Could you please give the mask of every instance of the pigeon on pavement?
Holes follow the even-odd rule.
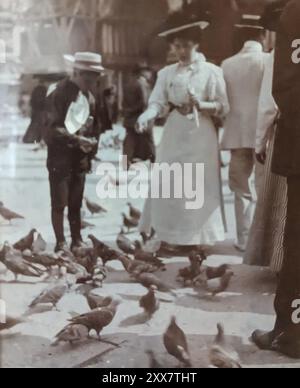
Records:
[[[227,340],[225,336],[224,326],[220,323],[217,325],[218,333],[215,339],[214,343],[209,350],[209,356],[211,365],[217,368],[222,369],[238,369],[242,368],[240,358],[238,354],[232,346]]]
[[[176,358],[181,363],[186,367],[191,367],[191,362],[186,335],[176,322],[176,318],[172,316],[171,322],[163,337],[165,347],[169,354]]]

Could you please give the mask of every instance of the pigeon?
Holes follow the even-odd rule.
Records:
[[[38,233],[38,235],[36,239],[33,243],[32,245],[32,249],[33,253],[38,253],[45,252],[47,247],[47,245],[46,241],[45,241],[40,233]]]
[[[113,320],[117,312],[117,308],[121,302],[118,300],[114,300],[108,307],[100,308],[95,309],[85,314],[75,317],[70,320],[71,324],[76,325],[82,325],[87,327],[89,334],[91,330],[95,330],[100,340],[101,339],[100,335],[103,329],[110,324]]]
[[[87,208],[92,215],[96,214],[100,214],[107,213],[107,210],[102,207],[96,203],[95,203],[91,201],[87,198],[85,198],[85,200]]]
[[[226,291],[230,283],[231,279],[234,275],[235,274],[231,271],[227,271],[221,278],[217,278],[209,280],[206,281],[206,289],[214,296],[223,292]]]
[[[144,245],[145,244],[149,241],[151,241],[154,237],[156,233],[157,232],[153,229],[155,228],[151,228],[151,231],[149,236],[148,234],[144,232],[140,232],[142,233],[140,234],[143,240]]]
[[[117,244],[118,248],[126,254],[134,254],[136,250],[136,247],[134,243],[129,239],[125,236],[125,233],[123,228],[122,228],[120,233],[117,238]]]
[[[4,206],[3,202],[0,202],[0,215],[11,224],[11,221],[15,219],[24,219],[24,217],[4,207]]]
[[[56,254],[43,252],[44,253],[34,253],[30,250],[25,250],[23,253],[23,259],[30,263],[35,264],[37,264],[43,266],[48,269],[49,269],[54,266],[57,266],[59,261],[58,259],[59,259],[57,255]]]
[[[0,261],[3,262],[5,258],[6,251],[5,247],[5,243],[2,247],[2,249],[0,251]]]
[[[137,274],[146,273],[151,273],[157,271],[157,267],[152,266],[151,264],[147,264],[147,263],[135,260],[131,260],[129,257],[125,256],[121,256],[120,255],[119,260],[122,264],[125,270],[130,274],[137,276]]]
[[[85,297],[90,308],[92,310],[103,307],[107,307],[112,303],[113,299],[112,297],[108,296],[106,297],[94,294],[93,294],[92,290],[94,289],[94,285],[82,285],[84,286],[80,286],[77,290],[77,292],[79,292]]]
[[[136,260],[145,262],[149,264],[151,264],[159,268],[164,269],[165,269],[165,265],[162,260],[161,260],[157,258],[155,253],[151,253],[147,252],[144,251],[140,242],[138,241],[135,242],[136,248],[136,250],[134,256]]]
[[[176,294],[173,290],[173,288],[159,279],[159,278],[152,274],[148,273],[144,273],[140,274],[137,274],[136,277],[137,281],[141,284],[146,288],[148,289],[152,286],[156,286],[158,291],[163,292],[169,292],[176,296]]]
[[[65,280],[63,282],[59,282],[48,288],[42,292],[39,296],[35,298],[29,306],[29,308],[33,308],[40,304],[50,304],[54,307],[52,308],[57,308],[58,303],[63,297],[67,291],[68,290],[68,286]]]
[[[33,229],[29,232],[30,233],[13,245],[13,248],[22,252],[29,249],[30,250],[32,250],[32,245],[33,247],[35,233],[37,233],[36,229]]]
[[[137,219],[132,218],[128,218],[125,213],[122,214],[123,220],[123,225],[127,228],[128,234],[132,228],[133,229],[137,228],[139,224],[139,220]]]
[[[83,220],[81,220],[81,230],[84,230],[90,228],[94,228],[95,226],[95,225]]]
[[[201,273],[201,266],[204,260],[205,259],[201,257],[201,255],[196,252],[192,252],[189,257],[190,265],[190,266],[179,270],[177,279],[184,282],[185,285],[189,283],[189,282],[192,283],[196,277],[197,278]]]
[[[102,288],[103,282],[106,278],[107,276],[107,272],[105,267],[98,265],[96,265],[93,269],[91,274],[87,276],[79,277],[76,282],[77,284],[81,284],[92,285],[94,289],[95,288]]]
[[[223,325],[219,323],[217,326],[218,332],[214,343],[211,347],[209,351],[209,356],[211,365],[220,369],[238,369],[242,368],[239,355],[228,342],[225,337],[225,334]]]
[[[87,270],[80,264],[76,261],[75,256],[70,252],[60,252],[58,255],[59,258],[58,263],[59,267],[64,267],[67,269],[67,273],[73,275],[77,277],[83,277],[88,276]]]
[[[152,285],[149,289],[149,291],[146,295],[141,298],[139,303],[140,307],[144,309],[145,313],[149,316],[149,320],[155,313],[155,312],[159,310],[160,304],[160,303],[156,298],[155,292],[157,291],[157,287]]]
[[[152,350],[148,350],[145,352],[149,359],[149,368],[152,369],[161,369],[163,368],[161,364],[160,364],[156,358],[156,357],[153,351]]]
[[[80,342],[80,341],[88,339],[89,335],[89,332],[87,327],[83,325],[76,325],[71,324],[67,326],[55,336],[56,339],[52,346],[56,346],[61,342],[69,342],[72,346],[74,342]]]
[[[134,207],[133,207],[131,203],[126,204],[128,205],[130,212],[130,216],[132,219],[136,219],[138,220],[140,219],[142,215],[141,211]]]
[[[161,241],[152,239],[153,240],[146,241],[143,246],[143,250],[146,252],[156,254],[157,257],[159,250],[160,252],[161,246]]]
[[[88,273],[92,274],[94,269],[98,262],[98,256],[94,248],[86,248],[80,247],[82,248],[74,248],[73,252],[76,259],[75,259],[77,263],[81,265],[86,269]]]
[[[23,318],[19,318],[8,316],[6,314],[5,318],[5,322],[1,322],[0,320],[0,331],[8,330],[17,325],[25,322],[25,319]]]
[[[102,242],[98,240],[95,236],[89,234],[88,238],[92,241],[94,248],[97,253],[98,256],[102,259],[103,263],[104,267],[105,266],[107,262],[112,261],[120,259],[119,258],[122,254],[111,248]]]
[[[225,264],[224,264],[219,267],[216,268],[212,267],[207,267],[206,270],[206,275],[207,279],[212,280],[210,279],[220,278],[224,276],[230,269],[229,265]]]
[[[176,358],[181,363],[186,367],[192,367],[191,363],[186,336],[182,329],[177,325],[175,317],[172,317],[171,322],[163,337],[164,345],[169,354]]]
[[[84,267],[89,274],[93,274],[94,268],[96,267],[98,260],[97,258],[89,256],[76,258],[76,262],[83,267]]]
[[[10,271],[14,274],[16,282],[18,280],[18,276],[21,275],[30,277],[34,277],[39,278],[45,273],[41,269],[23,259],[21,252],[16,250],[7,243],[5,243],[6,249],[5,257],[3,262],[8,269]]]

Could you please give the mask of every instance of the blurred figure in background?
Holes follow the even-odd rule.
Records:
[[[223,150],[231,150],[231,159],[229,171],[229,182],[230,188],[235,195],[235,209],[237,232],[237,239],[236,248],[240,251],[245,251],[252,220],[254,203],[254,194],[250,184],[250,178],[255,170],[255,183],[257,194],[261,185],[263,173],[263,167],[256,161],[255,152],[256,126],[257,120],[258,104],[264,72],[264,66],[266,58],[269,54],[264,53],[263,44],[265,37],[265,30],[259,24],[259,18],[244,15],[241,24],[236,26],[243,32],[245,43],[243,49],[236,55],[224,61],[222,66],[226,83],[230,107],[230,112],[225,122],[222,146]]]
[[[145,132],[141,134],[136,132],[136,126],[138,117],[146,110],[152,89],[152,83],[153,73],[149,66],[145,64],[139,64],[136,67],[130,81],[125,87],[123,104],[124,120],[124,127],[126,128],[127,134],[125,139],[123,152],[124,156],[127,156],[127,168],[129,168],[131,164],[137,160],[141,160],[145,161],[149,160],[154,163],[156,154],[153,136],[153,127],[154,121],[151,122]]]
[[[48,87],[48,84],[45,77],[42,75],[38,76],[35,76],[35,78],[38,78],[38,85],[34,89],[32,93],[30,102],[31,110],[31,121],[29,126],[23,138],[23,143],[28,144],[39,143],[42,138],[42,132],[44,123],[45,115],[46,99]]]
[[[116,87],[115,86],[111,86],[103,90],[101,101],[99,105],[100,105],[100,109],[99,116],[101,120],[103,131],[105,131],[113,129],[113,125],[117,122],[118,118],[118,104]]]

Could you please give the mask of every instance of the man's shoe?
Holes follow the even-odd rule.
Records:
[[[273,350],[272,344],[273,344],[275,337],[275,336],[273,332],[266,332],[258,330],[252,334],[252,340],[259,349],[264,350]]]
[[[273,350],[291,358],[296,359],[300,359],[300,340],[299,331],[291,329],[292,330],[287,329],[287,330],[279,335],[272,343],[272,350]]]
[[[66,241],[62,242],[58,242],[56,245],[55,249],[55,253],[62,252],[68,252],[70,251],[68,245]]]

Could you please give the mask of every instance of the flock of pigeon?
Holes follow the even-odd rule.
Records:
[[[152,241],[156,231],[152,231],[150,236],[142,233],[142,241],[131,241],[125,233],[125,227],[128,233],[137,227],[142,213],[129,203],[129,215],[123,214],[123,225],[116,241],[118,249],[112,247],[100,240],[91,233],[88,237],[92,244],[72,251],[63,251],[56,253],[47,252],[47,243],[35,229],[31,230],[29,234],[13,245],[5,242],[0,252],[0,260],[7,270],[14,274],[16,282],[20,276],[40,278],[43,282],[48,281],[49,285],[42,293],[35,298],[29,306],[29,312],[19,319],[7,316],[6,323],[0,323],[0,332],[24,321],[27,314],[38,305],[48,304],[57,309],[57,305],[66,293],[73,291],[84,296],[90,309],[87,313],[80,315],[75,314],[70,319],[68,325],[57,334],[53,345],[57,345],[62,342],[73,344],[89,338],[92,331],[96,332],[98,340],[119,347],[120,345],[105,341],[101,337],[102,330],[113,322],[121,299],[97,295],[94,290],[101,288],[108,275],[107,268],[107,263],[116,260],[120,262],[129,276],[130,280],[139,283],[148,291],[139,301],[139,305],[144,312],[147,321],[151,320],[160,308],[161,303],[166,301],[168,297],[178,298],[177,290],[173,287],[160,279],[158,273],[167,270],[159,244]],[[203,264],[206,259],[204,252],[195,250],[189,254],[189,266],[179,270],[177,279],[184,287],[189,286],[207,293],[213,298],[227,289],[234,274],[228,265],[223,265],[219,267],[204,267]],[[194,366],[190,354],[186,335],[176,322],[176,318],[172,317],[170,324],[163,336],[163,343],[168,353],[179,361],[181,366],[190,367]],[[226,339],[223,326],[219,324],[217,337],[209,350],[210,362],[212,366],[219,368],[241,368],[241,363],[237,353]],[[91,214],[103,214],[108,212],[102,207],[85,197],[86,205]],[[0,204],[0,215],[10,222],[14,219],[24,218]],[[157,360],[153,351],[147,351],[151,368],[163,367]]]

